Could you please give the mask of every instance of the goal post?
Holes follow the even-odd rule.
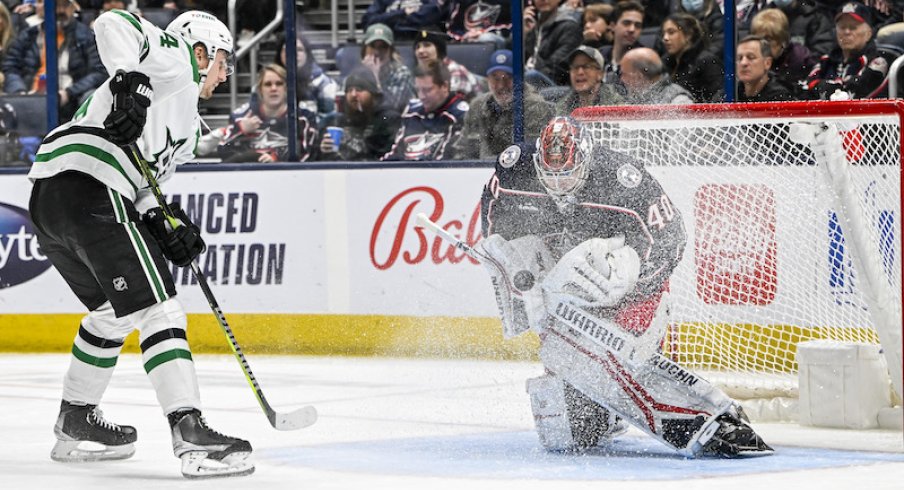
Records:
[[[802,341],[822,339],[880,344],[899,401],[902,388],[901,197],[903,102],[872,100],[669,106],[630,106],[578,108],[572,115],[590,129],[596,143],[637,158],[661,182],[674,206],[681,210],[688,236],[684,257],[671,278],[667,331],[662,343],[663,353],[692,369],[702,372],[737,398],[797,396],[796,346]]]

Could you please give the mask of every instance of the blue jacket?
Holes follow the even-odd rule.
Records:
[[[96,88],[106,80],[109,76],[99,56],[93,31],[82,22],[73,21],[64,27],[65,44],[68,48],[69,56],[68,69],[73,82],[66,90],[71,100],[78,101],[82,96]],[[44,34],[41,26],[37,25],[19,33],[10,47],[2,64],[2,70],[6,77],[4,89],[7,93],[29,92],[33,85],[34,78],[41,64],[41,51],[38,46],[37,37]]]
[[[390,27],[396,36],[410,34],[420,29],[440,24],[443,20],[443,9],[437,0],[375,0],[368,8],[362,19],[362,24],[364,28],[377,23],[382,23]],[[410,15],[406,13],[406,8],[416,8]]]
[[[413,99],[402,117],[402,124],[392,148],[383,158],[383,160],[447,160],[453,158],[455,144],[461,136],[465,118],[469,105],[458,93],[449,96],[440,108],[428,114],[419,99]]]

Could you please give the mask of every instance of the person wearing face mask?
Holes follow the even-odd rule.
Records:
[[[58,60],[59,117],[61,121],[68,121],[86,98],[109,77],[98,54],[97,46],[94,34],[89,27],[75,19],[76,5],[69,0],[56,1]],[[43,23],[33,26],[19,33],[10,47],[6,57],[2,63],[2,70],[5,75],[4,89],[6,93],[15,94],[35,93],[40,95],[46,91],[46,63],[43,55],[44,41]],[[37,0],[36,5],[36,15],[43,16],[44,0]]]
[[[838,91],[845,92],[853,99],[882,98],[887,97],[888,80],[887,78],[889,66],[892,60],[884,58],[877,49],[873,38],[872,15],[870,10],[860,2],[850,2],[843,5],[836,15],[836,29],[838,45],[831,53],[822,56],[819,62],[808,77],[806,86],[809,97],[813,99],[831,99]]]
[[[724,20],[722,12],[716,0],[681,0],[681,4],[678,11],[687,13],[693,16],[700,21],[704,29],[704,34],[708,44],[707,51],[721,57],[724,47]]]

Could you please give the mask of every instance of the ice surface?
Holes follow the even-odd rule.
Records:
[[[201,481],[184,481],[179,472],[179,462],[171,453],[168,429],[137,355],[122,355],[102,407],[110,421],[135,425],[139,432],[136,455],[128,461],[63,465],[49,460],[63,374],[68,364],[68,355],[0,355],[0,431],[6,443],[0,447],[0,489],[176,488],[200,488],[273,490],[292,489],[498,489],[657,488],[734,488],[857,489],[904,489],[904,439],[899,431],[858,432],[801,428],[795,425],[754,425],[767,441],[778,449],[774,455],[730,460],[710,459],[694,460],[680,457],[639,432],[629,432],[611,448],[577,456],[547,453],[538,447],[523,381],[543,372],[539,363],[314,357],[264,357],[246,353],[269,401],[279,412],[314,404],[321,418],[313,427],[289,433],[272,430],[231,356],[195,356],[207,418],[214,429],[250,439],[256,450],[257,471],[252,477]]]

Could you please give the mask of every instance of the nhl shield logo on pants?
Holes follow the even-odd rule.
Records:
[[[128,289],[127,283],[124,277],[120,276],[113,279],[113,286],[116,291],[124,291]]]

